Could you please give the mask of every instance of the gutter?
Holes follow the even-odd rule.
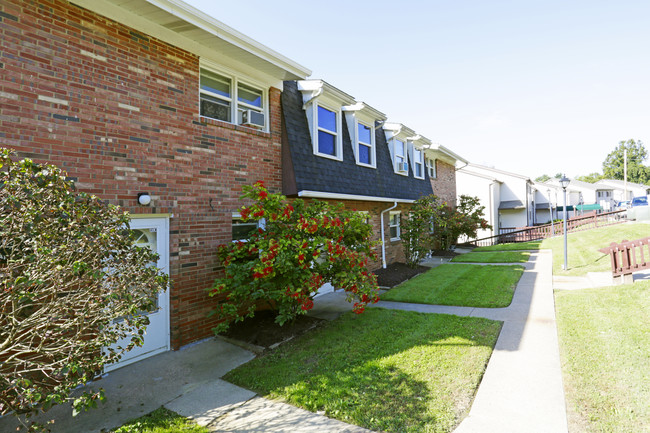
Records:
[[[381,233],[382,253],[382,268],[385,269],[386,267],[385,241],[384,226],[384,213],[396,208],[398,204],[396,200],[392,207],[386,209],[382,211],[381,210],[380,217]]]
[[[402,199],[386,197],[367,196],[361,195],[348,194],[324,192],[307,190],[298,191],[298,197],[342,200],[370,201],[381,202],[408,203],[412,203],[416,200],[408,199]]]

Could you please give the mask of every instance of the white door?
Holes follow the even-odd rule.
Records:
[[[105,366],[104,370],[109,371],[138,361],[150,356],[169,350],[170,344],[169,305],[169,290],[159,293],[157,301],[157,309],[148,315],[150,322],[146,329],[143,346],[135,347],[123,355],[119,363]],[[140,246],[146,246],[158,253],[159,257],[157,264],[158,268],[162,269],[165,273],[169,273],[169,222],[167,217],[151,218],[140,218],[134,217],[131,221],[130,225],[136,236],[136,243]],[[116,343],[116,346],[128,344],[129,338]]]

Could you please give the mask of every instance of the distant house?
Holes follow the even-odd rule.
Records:
[[[601,179],[594,184],[597,185],[612,188],[613,193],[611,198],[616,202],[630,200],[634,197],[650,195],[650,186],[647,185],[629,182],[625,182],[621,180],[609,179]]]
[[[411,204],[420,197],[434,193],[455,204],[456,184],[455,163],[466,161],[446,148],[432,144],[430,140],[402,124],[387,122],[383,113],[322,80],[284,81],[282,97],[283,127],[283,193],[290,197],[340,202],[347,208],[365,213],[380,243],[378,250],[380,261],[371,265],[375,268],[404,259],[401,238],[401,222],[408,214]]]
[[[485,166],[471,163],[457,171],[457,189],[459,195],[478,196],[485,208],[485,213],[489,224],[494,227],[490,230],[483,230],[478,234],[478,238],[492,236],[516,228],[520,228],[536,224],[536,197],[534,184],[529,177]]]

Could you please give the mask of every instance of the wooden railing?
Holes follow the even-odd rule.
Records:
[[[500,234],[495,236],[471,240],[463,243],[479,246],[486,246],[504,243],[513,243],[540,240],[563,234],[564,228],[564,221],[558,221],[551,224],[547,224],[519,229],[515,228],[510,229],[506,228],[502,228]],[[608,226],[625,222],[625,210],[597,214],[595,211],[588,215],[578,217],[574,217],[567,220],[567,232],[575,232],[587,230],[594,228]]]
[[[639,270],[650,269],[650,237],[631,241],[624,240],[620,243],[612,242],[610,246],[599,250],[601,252],[610,255],[612,268],[612,275],[615,282],[633,282],[632,273]]]

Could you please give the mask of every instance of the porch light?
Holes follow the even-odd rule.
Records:
[[[138,203],[143,206],[148,206],[151,202],[151,197],[149,193],[143,192],[142,193],[138,193]]]

